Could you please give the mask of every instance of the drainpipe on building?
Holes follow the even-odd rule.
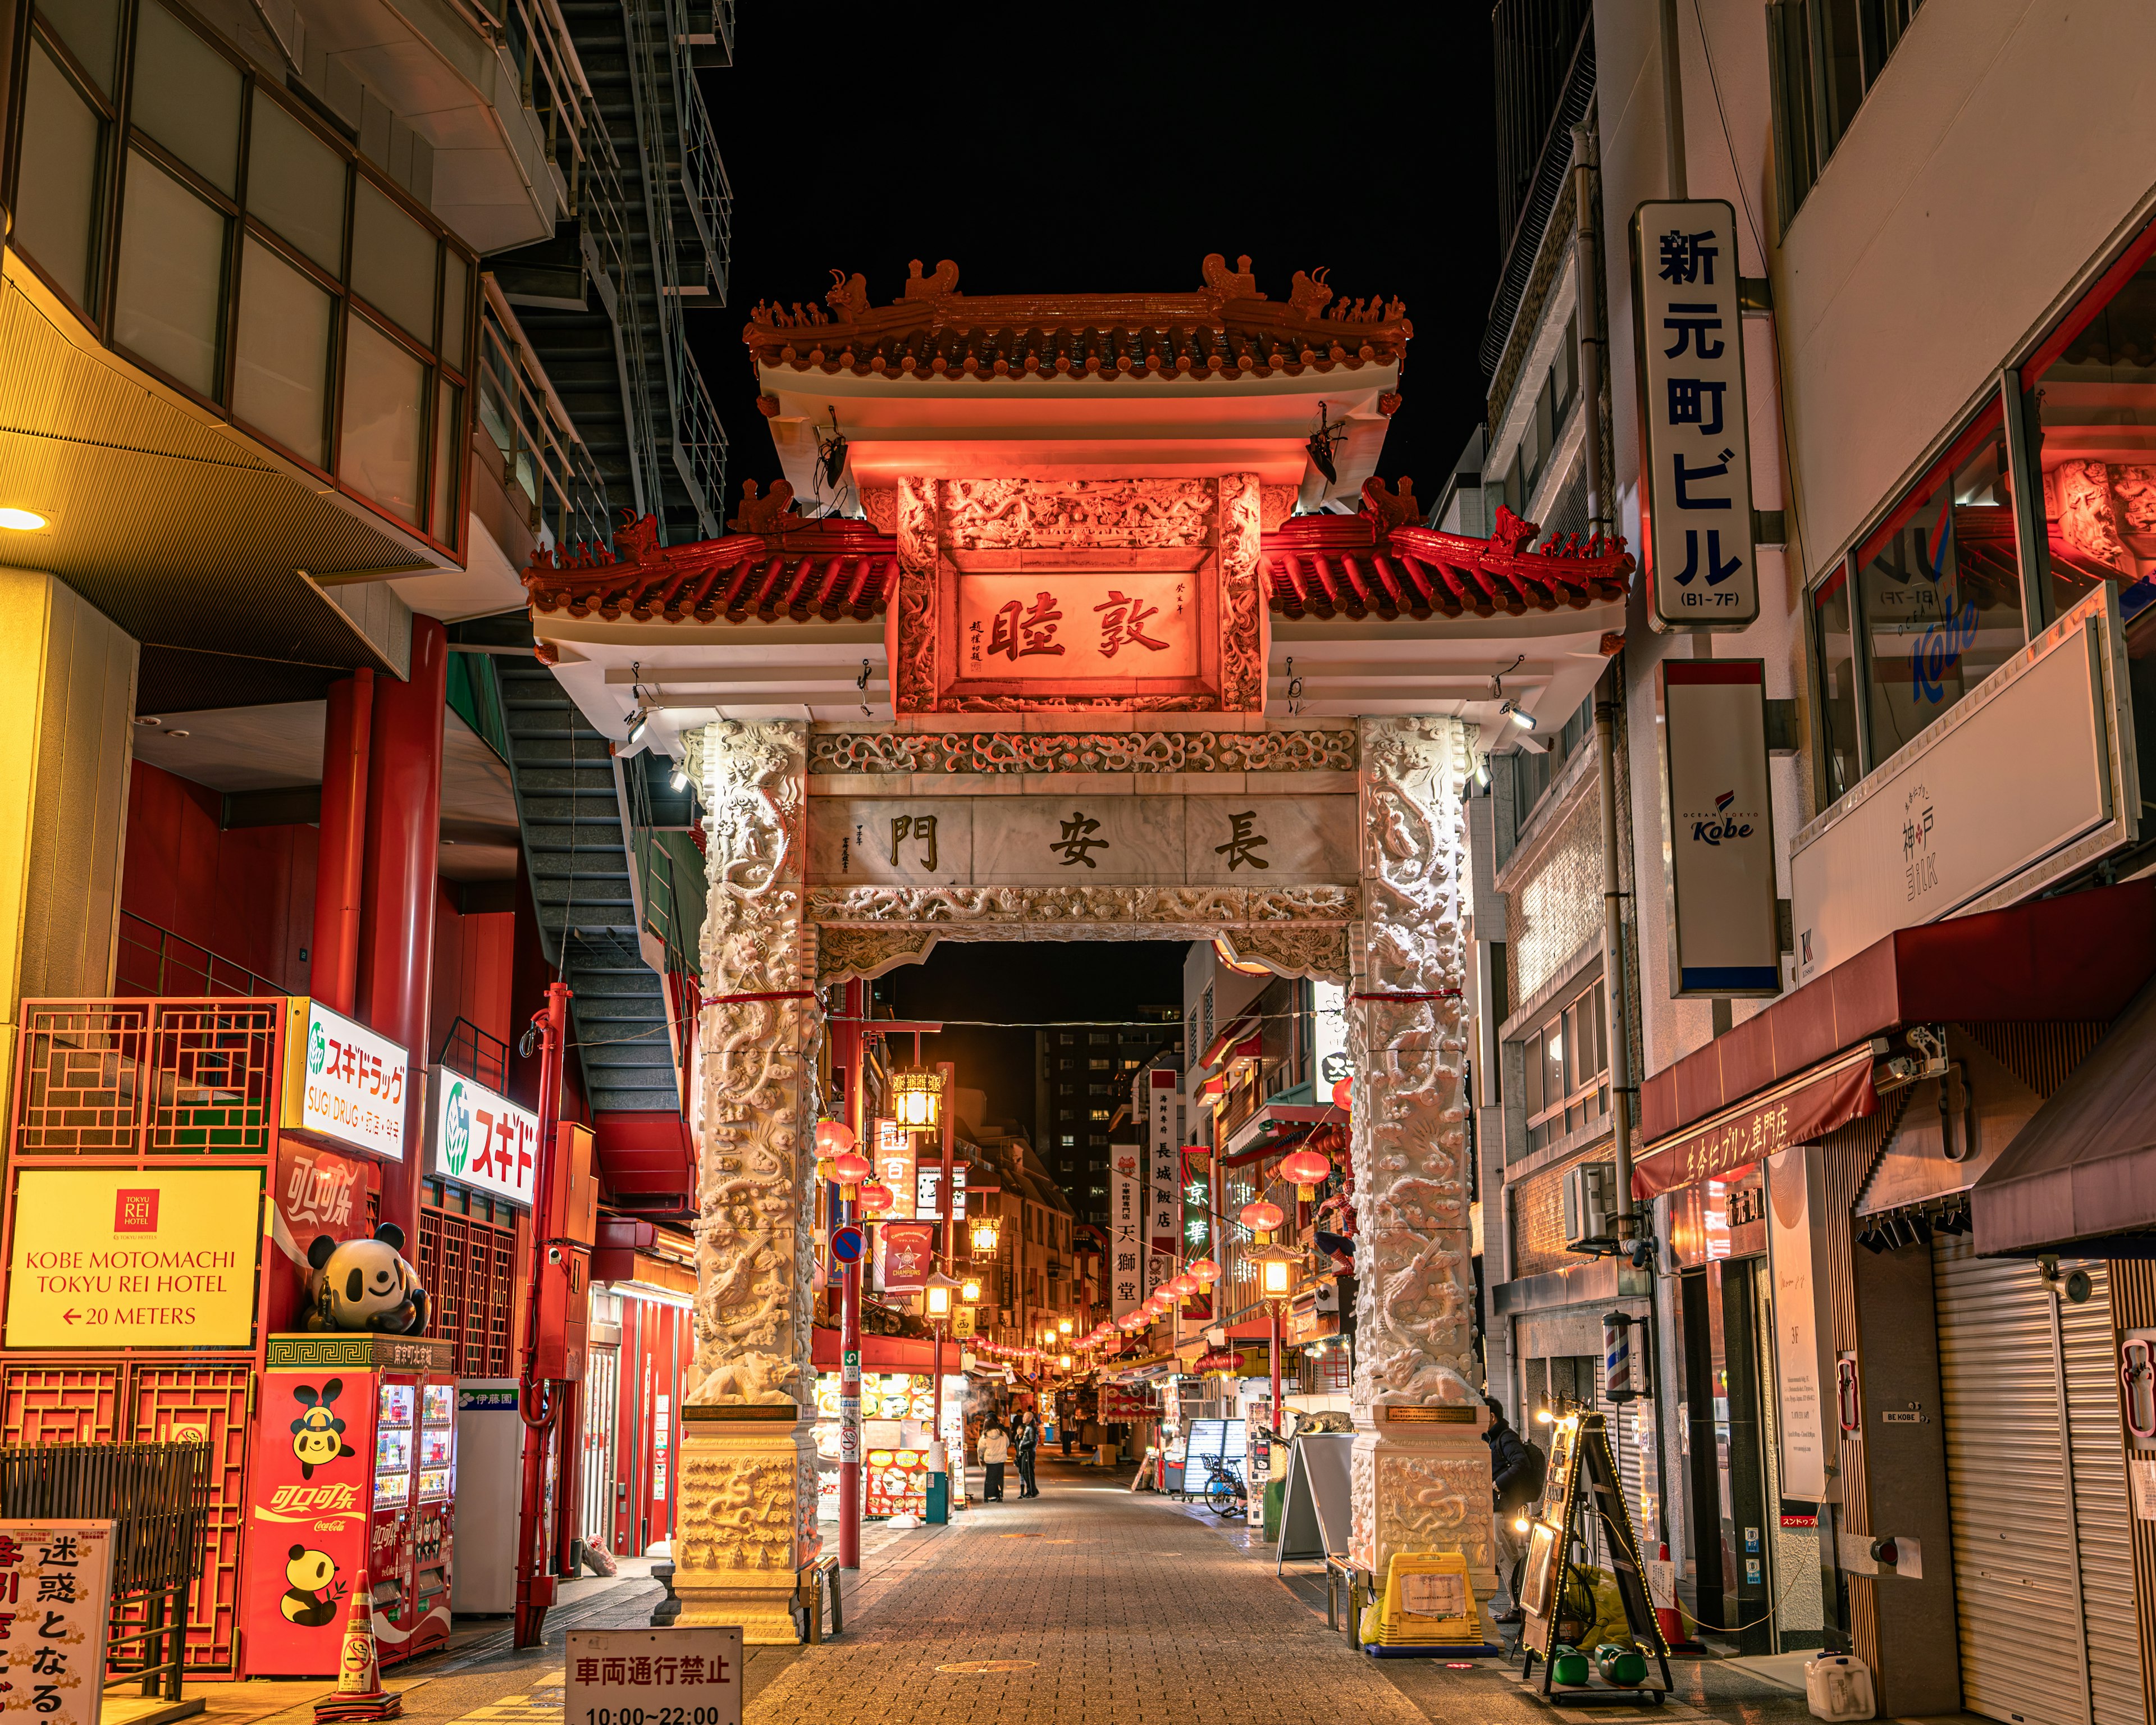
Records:
[[[1620,671],[1607,697],[1597,701],[1595,713],[1600,778],[1605,942],[1604,983],[1610,1037],[1613,1137],[1618,1194],[1617,1231],[1620,1241],[1628,1242],[1639,1230],[1631,1194],[1630,1082],[1620,859],[1614,737],[1616,704],[1623,694]],[[1595,189],[1596,146],[1592,128],[1582,125],[1571,129],[1577,231],[1574,264],[1584,415],[1584,455],[1590,532],[1609,533],[1614,523],[1609,507],[1601,420],[1604,337],[1600,322],[1599,228]]]

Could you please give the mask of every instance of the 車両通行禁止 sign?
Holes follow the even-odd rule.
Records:
[[[565,1717],[569,1725],[742,1725],[743,1630],[732,1626],[643,1630],[570,1630],[565,1647]]]

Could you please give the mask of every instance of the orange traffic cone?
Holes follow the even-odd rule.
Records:
[[[316,1725],[364,1725],[364,1722],[386,1721],[402,1717],[401,1695],[382,1689],[372,1625],[372,1590],[364,1571],[354,1579],[352,1604],[342,1640],[336,1691],[316,1703]]]
[[[1657,1604],[1655,1608],[1658,1626],[1664,1643],[1673,1652],[1697,1653],[1705,1651],[1701,1645],[1686,1636],[1683,1630],[1681,1614],[1676,1604],[1674,1574],[1671,1573],[1670,1580],[1671,1604],[1666,1606]],[[1659,1562],[1666,1565],[1670,1563],[1670,1549],[1666,1540],[1659,1545]]]

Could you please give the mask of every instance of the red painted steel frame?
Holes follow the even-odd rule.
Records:
[[[373,671],[362,667],[351,677],[331,685],[327,697],[316,885],[309,976],[312,996],[341,1014],[354,1012],[362,911],[369,771],[373,703]]]

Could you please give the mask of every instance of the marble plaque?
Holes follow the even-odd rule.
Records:
[[[1059,797],[815,798],[810,803],[808,878],[819,885],[906,886],[1224,885],[1275,887],[1356,880],[1358,860],[1357,802],[1350,794],[1302,797],[1137,796],[1074,790]]]

